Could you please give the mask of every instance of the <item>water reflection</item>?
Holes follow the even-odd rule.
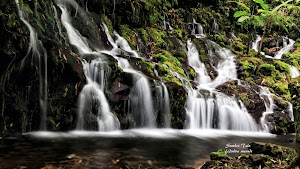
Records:
[[[94,132],[83,132],[55,133],[45,132],[29,133],[20,138],[4,140],[4,147],[1,148],[0,155],[0,165],[4,168],[14,168],[24,166],[31,168],[53,167],[78,168],[118,168],[122,167],[143,168],[157,166],[157,167],[198,166],[208,159],[210,151],[215,151],[221,148],[225,148],[227,144],[247,144],[254,141],[266,142],[278,144],[296,148],[300,145],[293,142],[287,142],[287,140],[293,139],[294,135],[284,136],[277,136],[266,133],[232,132],[213,130],[174,130],[170,129],[158,130],[135,129],[135,130],[118,131],[106,133]]]

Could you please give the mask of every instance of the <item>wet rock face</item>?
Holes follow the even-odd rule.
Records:
[[[261,116],[262,118],[262,113],[266,110],[263,99],[261,98],[257,92],[259,90],[257,86],[253,86],[246,83],[245,85],[238,85],[236,80],[233,82],[228,82],[216,88],[219,90],[224,93],[225,93],[230,96],[235,97],[243,102],[246,107],[248,111],[256,121],[258,124],[260,121]]]

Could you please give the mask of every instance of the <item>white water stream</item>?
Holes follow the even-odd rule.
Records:
[[[112,113],[111,114],[109,104],[106,98],[104,93],[105,83],[105,62],[98,53],[92,52],[87,43],[85,39],[72,25],[71,21],[67,7],[64,3],[58,3],[58,5],[62,11],[61,20],[67,32],[70,43],[75,46],[80,54],[95,55],[99,58],[89,61],[82,60],[83,68],[84,72],[87,79],[87,83],[82,90],[79,96],[78,105],[78,109],[77,130],[85,130],[85,121],[90,119],[85,116],[91,117],[94,112],[92,111],[96,111],[96,116],[98,123],[98,131],[109,131],[116,130],[120,128],[120,124],[117,117]]]
[[[234,56],[228,49],[222,48],[214,42],[206,40],[207,46],[209,53],[208,57],[216,55],[221,59],[215,68],[219,75],[213,80],[209,77],[205,66],[199,59],[199,55],[195,45],[189,40],[187,43],[187,51],[188,63],[195,71],[197,75],[195,81],[197,85],[197,91],[190,86],[186,86],[189,92],[188,99],[186,103],[186,109],[188,118],[187,127],[190,128],[206,128],[204,129],[218,128],[224,130],[256,131],[258,130],[257,125],[241,101],[237,102],[235,99],[215,91],[216,87],[226,82],[237,79],[236,67]],[[182,81],[182,77],[180,77]]]
[[[99,51],[108,54],[114,57],[118,61],[118,65],[122,68],[124,72],[131,73],[133,76],[135,83],[130,93],[130,104],[129,106],[131,109],[130,113],[135,117],[135,127],[143,127],[152,128],[156,127],[156,118],[154,114],[150,84],[147,78],[141,72],[137,71],[132,67],[127,59],[119,57],[117,57],[118,51],[119,53],[119,48],[126,51],[130,53],[137,58],[139,57],[137,53],[131,49],[127,41],[123,38],[116,32],[113,33],[117,39],[115,42],[110,35],[107,26],[103,23],[104,29],[105,27],[105,32],[110,43],[114,48],[110,51]]]
[[[39,77],[39,99],[40,103],[41,117],[40,130],[46,130],[47,128],[47,119],[48,97],[48,85],[47,78],[48,80],[47,65],[47,52],[42,43],[39,39],[37,33],[28,20],[27,22],[28,13],[26,13],[23,9],[19,9],[21,8],[18,0],[15,0],[16,5],[17,3],[19,17],[25,25],[26,25],[30,32],[30,40],[27,54],[22,61],[21,70],[25,64],[25,60],[29,57],[30,53],[32,57],[32,63],[36,59],[38,63]]]

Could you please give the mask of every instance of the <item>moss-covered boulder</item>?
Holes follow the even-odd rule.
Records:
[[[280,146],[272,144],[258,143],[250,143],[251,154],[241,154],[238,156],[233,158],[228,156],[224,158],[212,158],[211,156],[211,160],[205,163],[201,168],[202,169],[219,168],[288,168],[289,166],[296,157],[297,155],[295,149]],[[217,152],[213,152],[210,154],[219,154],[222,152],[226,152],[223,150]]]

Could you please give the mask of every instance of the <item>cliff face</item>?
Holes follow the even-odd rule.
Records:
[[[249,112],[258,123],[265,109],[263,100],[258,96],[259,84],[269,87],[274,94],[276,109],[274,114],[269,118],[273,126],[271,132],[279,134],[293,132],[293,125],[288,115],[288,103],[284,100],[293,101],[295,113],[300,111],[295,98],[298,97],[297,78],[292,79],[284,63],[292,64],[299,69],[298,49],[286,56],[283,63],[271,60],[258,55],[253,51],[247,54],[246,49],[247,34],[238,33],[237,38],[224,34],[234,30],[244,32],[234,22],[232,9],[236,6],[226,7],[223,1],[211,1],[207,3],[199,3],[195,1],[178,1],[174,0],[150,1],[145,0],[139,1],[130,0],[122,1],[99,0],[91,1],[78,0],[77,3],[87,12],[87,16],[81,16],[81,11],[71,8],[69,13],[74,16],[71,20],[75,28],[88,40],[88,44],[93,48],[108,49],[112,48],[107,39],[102,22],[106,23],[112,37],[114,29],[127,40],[131,48],[139,53],[141,58],[132,57],[124,52],[120,56],[128,59],[135,69],[145,74],[150,82],[154,105],[161,104],[155,86],[156,81],[164,82],[169,91],[171,127],[176,128],[183,128],[186,120],[185,104],[188,94],[182,82],[171,73],[176,72],[192,82],[196,77],[195,70],[188,65],[185,43],[189,38],[193,38],[199,52],[199,57],[209,71],[209,76],[213,79],[219,74],[214,69],[214,63],[208,56],[209,52],[203,40],[192,37],[187,24],[193,22],[193,18],[204,26],[204,31],[210,39],[217,42],[222,46],[231,49],[236,55],[236,59],[239,79],[247,85],[242,86],[235,82],[224,84],[216,88],[222,92],[243,101]],[[0,15],[4,23],[0,29],[2,39],[0,46],[1,103],[0,128],[2,136],[17,135],[25,132],[39,130],[44,117],[40,114],[45,110],[47,117],[44,121],[47,130],[56,131],[66,131],[75,129],[77,121],[78,103],[78,96],[87,81],[82,66],[82,60],[91,57],[78,54],[76,49],[69,42],[67,32],[61,22],[61,11],[55,1],[24,2],[21,0],[22,4],[21,9],[28,13],[25,19],[32,25],[44,50],[37,56],[34,49],[30,48],[31,42],[29,28],[20,20],[16,4],[9,1],[3,1],[4,9]],[[119,119],[122,129],[133,127],[134,125],[128,113],[129,96],[133,86],[132,77],[118,66],[117,60],[107,56],[107,64],[110,70],[105,91],[111,110]],[[86,119],[86,123],[91,124],[87,129],[97,130],[96,113],[92,111],[90,117]],[[155,108],[157,126],[163,126],[163,109]],[[212,26],[215,20],[220,28],[213,33]],[[275,99],[279,96],[285,99]],[[213,6],[222,6],[217,9]],[[170,68],[166,69],[164,65]]]

